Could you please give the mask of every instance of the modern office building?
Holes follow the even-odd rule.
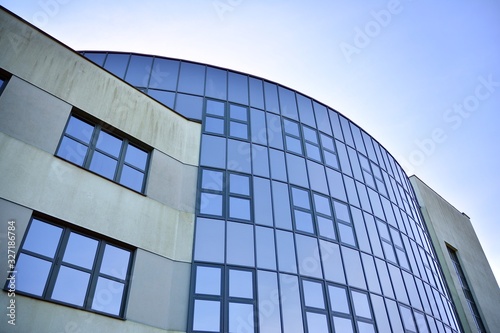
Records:
[[[208,65],[148,55],[107,52],[76,52],[6,10],[0,11],[0,213],[2,242],[0,267],[8,275],[0,303],[6,314],[0,324],[1,332],[276,332],[345,333],[394,332],[445,333],[462,331],[452,298],[419,208],[415,192],[400,165],[375,139],[334,109],[285,86],[247,74]]]

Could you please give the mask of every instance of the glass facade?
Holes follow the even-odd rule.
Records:
[[[394,159],[378,142],[349,120],[331,108],[284,86],[256,77],[220,68],[179,60],[131,54],[86,52],[84,56],[186,117],[202,122],[200,164],[188,332],[380,332],[460,332],[454,310],[421,217],[413,190],[405,173]]]

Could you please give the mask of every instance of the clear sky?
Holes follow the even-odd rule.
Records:
[[[308,95],[334,108],[355,122],[386,147],[400,163],[409,175],[415,174],[458,209],[470,217],[498,281],[500,281],[500,147],[500,2],[493,0],[426,0],[318,1],[278,0],[201,0],[181,1],[165,0],[121,1],[99,0],[0,0],[0,4],[46,32],[75,50],[101,50],[126,51],[187,59],[250,73],[285,85]]]

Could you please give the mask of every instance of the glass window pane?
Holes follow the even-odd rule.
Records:
[[[341,246],[344,265],[346,272],[347,278],[349,285],[363,289],[367,289],[364,276],[360,258],[358,251],[342,246]]]
[[[193,321],[193,330],[199,331],[218,332],[220,331],[220,301],[199,300],[195,300],[194,306]]]
[[[276,270],[276,258],[275,247],[274,234],[273,229],[269,228],[261,227],[256,226],[256,244],[257,266],[260,268],[264,268]]]
[[[23,245],[23,249],[43,255],[48,257],[53,258],[59,242],[62,232],[62,228],[54,226],[50,224],[40,221],[36,219],[33,219],[30,226],[29,230]]]
[[[174,109],[175,93],[174,92],[151,89],[148,89],[147,94],[153,98],[171,109]]]
[[[128,54],[119,54],[109,53],[106,59],[104,66],[104,68],[120,78],[123,78],[129,59],[130,55]]]
[[[321,309],[325,309],[325,306],[323,290],[323,284],[306,280],[301,281],[303,285],[304,299],[305,306],[312,307]]]
[[[122,144],[122,140],[119,139],[101,130],[97,141],[96,148],[97,148],[115,157],[119,156]]]
[[[68,123],[65,133],[70,135],[80,140],[85,143],[89,143],[92,136],[95,127],[73,116],[71,116]]]
[[[359,331],[359,333],[375,333],[374,325],[370,323],[362,322],[358,321],[357,323]]]
[[[264,86],[265,106],[267,111],[270,111],[274,113],[279,113],[278,96],[277,90],[277,86],[274,84],[264,81]]]
[[[375,261],[381,284],[384,296],[388,296],[394,298],[394,294],[392,289],[392,285],[390,280],[389,275],[386,264],[385,262],[381,260],[376,258]]]
[[[319,147],[311,144],[309,143],[305,143],[307,157],[321,162],[321,157]]]
[[[153,67],[149,84],[149,88],[161,89],[175,91],[177,86],[177,82],[179,69],[179,61],[159,58],[154,59]]]
[[[292,233],[279,230],[276,230],[276,235],[278,258],[278,262],[279,270],[284,272],[297,273],[296,263],[295,250],[293,235]]]
[[[301,305],[299,291],[299,286],[297,277],[292,275],[280,274],[280,296],[282,300],[286,300],[286,302],[282,302],[283,332],[303,333],[303,326]]]
[[[227,71],[219,69],[208,66],[206,74],[207,76],[206,81],[205,94],[206,96],[226,100],[227,80]]]
[[[250,200],[242,198],[233,197],[229,197],[229,217],[232,218],[242,219],[246,220],[250,220],[251,216],[250,207]]]
[[[219,116],[224,117],[225,113],[225,104],[227,103],[211,100],[207,100],[206,103],[206,112],[207,114]]]
[[[300,132],[298,123],[285,119],[283,119],[283,122],[284,130],[287,134],[291,134],[292,135],[300,138]]]
[[[385,298],[387,310],[391,324],[393,332],[404,332],[402,325],[400,316],[398,311],[396,302],[393,301]]]
[[[17,272],[15,283],[16,283],[16,290],[40,296],[42,296],[47,280],[52,263],[23,253],[21,253],[18,258],[15,269]]]
[[[203,101],[202,97],[189,95],[178,93],[176,98],[175,111],[188,118],[192,119],[201,120],[202,118],[202,109]]]
[[[293,205],[299,207],[307,209],[310,209],[309,192],[298,188],[292,187],[292,191]]]
[[[331,209],[330,202],[328,198],[324,196],[316,194],[313,194],[314,203],[315,209],[316,212],[327,216],[331,216]]]
[[[286,229],[291,230],[292,226],[291,219],[290,204],[288,188],[288,185],[280,182],[273,181],[272,184],[273,206],[274,210],[274,218],[275,226]]]
[[[237,270],[229,269],[229,297],[235,297],[242,298],[253,299],[253,276],[252,272],[248,271]]]
[[[58,150],[57,155],[58,156],[77,165],[82,166],[88,149],[88,147],[73,140],[65,136],[64,136],[61,142],[60,146]]]
[[[139,192],[142,192],[142,189],[144,177],[144,173],[141,172],[126,165],[124,165],[122,169],[122,172],[119,183]]]
[[[385,332],[390,332],[391,330],[388,317],[387,316],[387,312],[384,303],[383,299],[381,296],[373,295],[375,294],[370,294],[370,296],[372,304],[375,317],[378,330],[380,333]]]
[[[211,215],[222,216],[223,210],[222,195],[218,194],[208,193],[201,193],[200,202],[200,214],[206,214]]]
[[[336,219],[346,222],[350,223],[351,219],[350,220],[349,210],[348,206],[344,204],[337,201],[334,201],[334,208]]]
[[[267,131],[269,146],[279,149],[283,149],[283,142],[281,124],[280,117],[274,114],[268,113],[266,114],[267,124]]]
[[[309,186],[305,161],[305,159],[288,153],[286,154],[287,168],[290,183],[292,183],[304,187],[308,188]]]
[[[320,258],[318,245],[317,238],[310,237],[303,235],[296,234],[297,256],[299,268],[299,272],[303,275],[322,279],[323,275],[321,265],[319,258]]]
[[[335,332],[349,333],[353,333],[352,321],[351,320],[346,318],[342,318],[334,316],[333,319],[334,326],[335,328]]]
[[[316,125],[313,112],[311,99],[308,98],[300,94],[296,94],[298,106],[299,113],[301,122],[307,124],[311,126],[316,127]]]
[[[202,172],[202,183],[201,187],[204,189],[220,191],[222,191],[223,187],[223,172],[211,170],[203,169]]]
[[[315,234],[314,233],[314,230],[312,218],[311,213],[298,210],[294,210],[295,224],[295,226],[297,230]]]
[[[106,54],[104,53],[84,52],[84,56],[99,66],[103,67],[102,66],[106,56]]]
[[[196,282],[195,293],[199,294],[214,295],[221,295],[221,268],[217,267],[196,266]]]
[[[56,280],[52,294],[51,299],[73,304],[79,306],[83,306],[89,282],[90,274],[85,272],[70,268],[65,266],[61,266]]]
[[[248,138],[248,128],[247,124],[236,122],[231,121],[230,123],[229,132],[230,136],[247,140]]]
[[[324,151],[325,164],[335,169],[339,169],[339,165],[338,163],[337,156],[334,154],[327,151]]]
[[[147,152],[134,146],[128,143],[125,156],[125,162],[134,166],[142,170],[145,170],[146,165],[148,156]]]
[[[321,259],[324,269],[325,279],[334,282],[345,284],[344,271],[341,258],[339,247],[337,244],[319,239],[320,246],[321,252]]]
[[[406,303],[404,304],[409,304],[409,301],[407,296],[406,291],[402,278],[400,269],[388,263],[388,267],[391,278],[395,292],[397,300]]]
[[[329,195],[329,193],[324,166],[318,163],[308,160],[307,161],[307,166],[311,189],[325,194]]]
[[[264,271],[258,270],[257,275],[258,289],[257,287],[260,319],[259,322],[260,333],[273,333],[280,332],[281,330],[280,306],[277,279],[277,274],[273,272]]]
[[[254,311],[253,304],[246,304],[229,302],[229,313],[228,317],[229,325],[229,333],[238,333],[246,331],[250,332],[254,332]]]
[[[303,154],[302,153],[301,141],[299,139],[288,136],[285,136],[286,146],[288,151],[291,151],[299,154]]]
[[[332,311],[339,312],[347,314],[350,314],[349,306],[347,298],[346,290],[345,289],[341,287],[337,287],[332,285],[328,285],[328,289],[330,301],[330,303]]]
[[[230,192],[233,193],[245,195],[250,195],[249,184],[249,177],[234,174],[230,174]]]
[[[351,206],[351,210],[354,227],[360,250],[365,251],[371,254],[371,250],[369,241],[365,226],[365,224],[361,210],[358,209]]]
[[[251,77],[249,77],[250,102],[250,105],[257,108],[264,109],[264,102],[263,89],[262,80]]]
[[[178,87],[178,91],[183,92],[190,93],[198,95],[203,95],[204,90],[205,74],[205,66],[197,64],[185,62],[181,62],[179,78]]]
[[[227,150],[227,168],[236,171],[246,173],[251,173],[251,162],[250,147],[250,143],[236,140],[228,139]]]
[[[362,253],[361,255],[362,257],[363,266],[367,279],[368,287],[370,291],[374,292],[381,293],[378,276],[376,270],[373,257],[370,256],[366,254]]]
[[[280,91],[279,92],[281,112],[282,115],[290,118],[298,120],[297,107],[295,96],[294,92],[288,89],[281,86],[279,86],[278,90]]]
[[[308,312],[306,313],[308,332],[321,333],[328,333],[330,332],[328,328],[327,318],[326,315],[322,314]]]
[[[195,247],[194,256],[195,260],[222,263],[224,262],[225,236],[225,222],[222,220],[218,220],[202,218],[197,218],[196,222]]]
[[[102,261],[100,271],[100,273],[105,274],[121,279],[125,279],[127,275],[129,263],[130,255],[130,251],[125,250],[108,244],[106,244]]]
[[[89,170],[93,171],[109,179],[113,180],[115,173],[117,164],[117,160],[111,158],[99,152],[95,151],[93,154],[92,160],[89,167]]]
[[[318,125],[318,129],[323,132],[331,135],[332,134],[327,111],[326,107],[320,104],[315,101],[313,101],[313,106],[316,120]]]
[[[305,140],[315,144],[317,145],[318,144],[317,133],[316,131],[306,126],[302,126],[302,128]]]
[[[319,231],[318,231],[321,236],[332,239],[332,240],[336,240],[336,236],[334,228],[334,223],[332,220],[324,218],[320,216],[317,216],[317,222]]]
[[[149,56],[132,55],[130,60],[125,78],[125,81],[136,87],[147,87],[151,73],[153,57]]]
[[[348,200],[350,204],[356,206],[356,207],[360,207],[360,203],[357,194],[357,192],[354,181],[353,179],[349,177],[344,175],[343,177],[345,186],[346,187]]]
[[[331,125],[333,132],[334,135],[333,136],[338,139],[343,141],[344,139],[340,126],[339,118],[338,113],[330,109],[328,109],[329,116]]]
[[[271,226],[273,226],[273,215],[272,206],[270,184],[270,180],[258,177],[254,177],[253,182],[254,192],[255,194],[253,198],[254,204],[254,219],[256,224]]]
[[[122,303],[124,288],[124,284],[119,282],[101,277],[99,277],[97,282],[93,300],[92,305],[92,309],[114,315],[120,315],[120,311]]]
[[[266,145],[267,143],[267,133],[266,128],[265,113],[259,110],[252,108],[250,112],[251,122],[251,130],[252,142],[261,144]]]
[[[248,105],[248,76],[236,73],[230,71],[228,74],[228,100],[243,104]]]
[[[225,168],[226,162],[226,139],[220,137],[208,135],[202,135],[201,149],[200,164],[214,167],[219,168]]]
[[[204,124],[205,126],[205,132],[210,132],[224,135],[224,120],[219,118],[206,117]]]
[[[331,196],[335,198],[343,201],[347,201],[347,197],[346,196],[342,177],[341,173],[332,169],[328,168],[326,168],[327,175],[330,192]]]
[[[266,147],[255,144],[252,144],[252,163],[253,171],[254,175],[265,177],[269,177],[269,161],[268,148]]]
[[[67,243],[63,258],[63,261],[69,263],[82,267],[89,269],[92,269],[97,248],[99,241],[71,232]]]
[[[243,223],[227,222],[227,236],[226,263],[231,264],[240,265],[253,267],[255,265],[254,261],[254,237],[253,226],[248,224]]]
[[[404,327],[408,330],[413,331],[411,332],[416,332],[416,329],[412,314],[412,311],[408,308],[403,306],[399,306],[400,311],[403,322]]]
[[[354,291],[351,291],[353,306],[354,304],[354,311],[356,316],[358,316],[371,319],[372,317],[368,300],[367,294]]]
[[[340,240],[344,243],[354,246],[356,246],[356,243],[352,227],[346,225],[342,223],[339,223],[338,225]]]
[[[284,157],[284,152],[273,149],[269,149],[270,159],[271,173],[271,177],[274,179],[285,181],[287,180],[286,169]]]

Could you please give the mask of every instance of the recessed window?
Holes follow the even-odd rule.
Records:
[[[66,227],[56,225],[38,218],[33,218],[30,224],[18,256],[14,271],[17,271],[16,282],[16,290],[20,293],[55,302],[87,310],[94,311],[117,317],[123,317],[126,292],[128,285],[132,252],[122,247]]]
[[[72,115],[67,124],[65,132],[62,138],[56,155],[66,160],[134,190],[143,193],[149,156],[148,152],[128,140],[115,135],[113,129],[102,125],[94,125],[87,121]]]

